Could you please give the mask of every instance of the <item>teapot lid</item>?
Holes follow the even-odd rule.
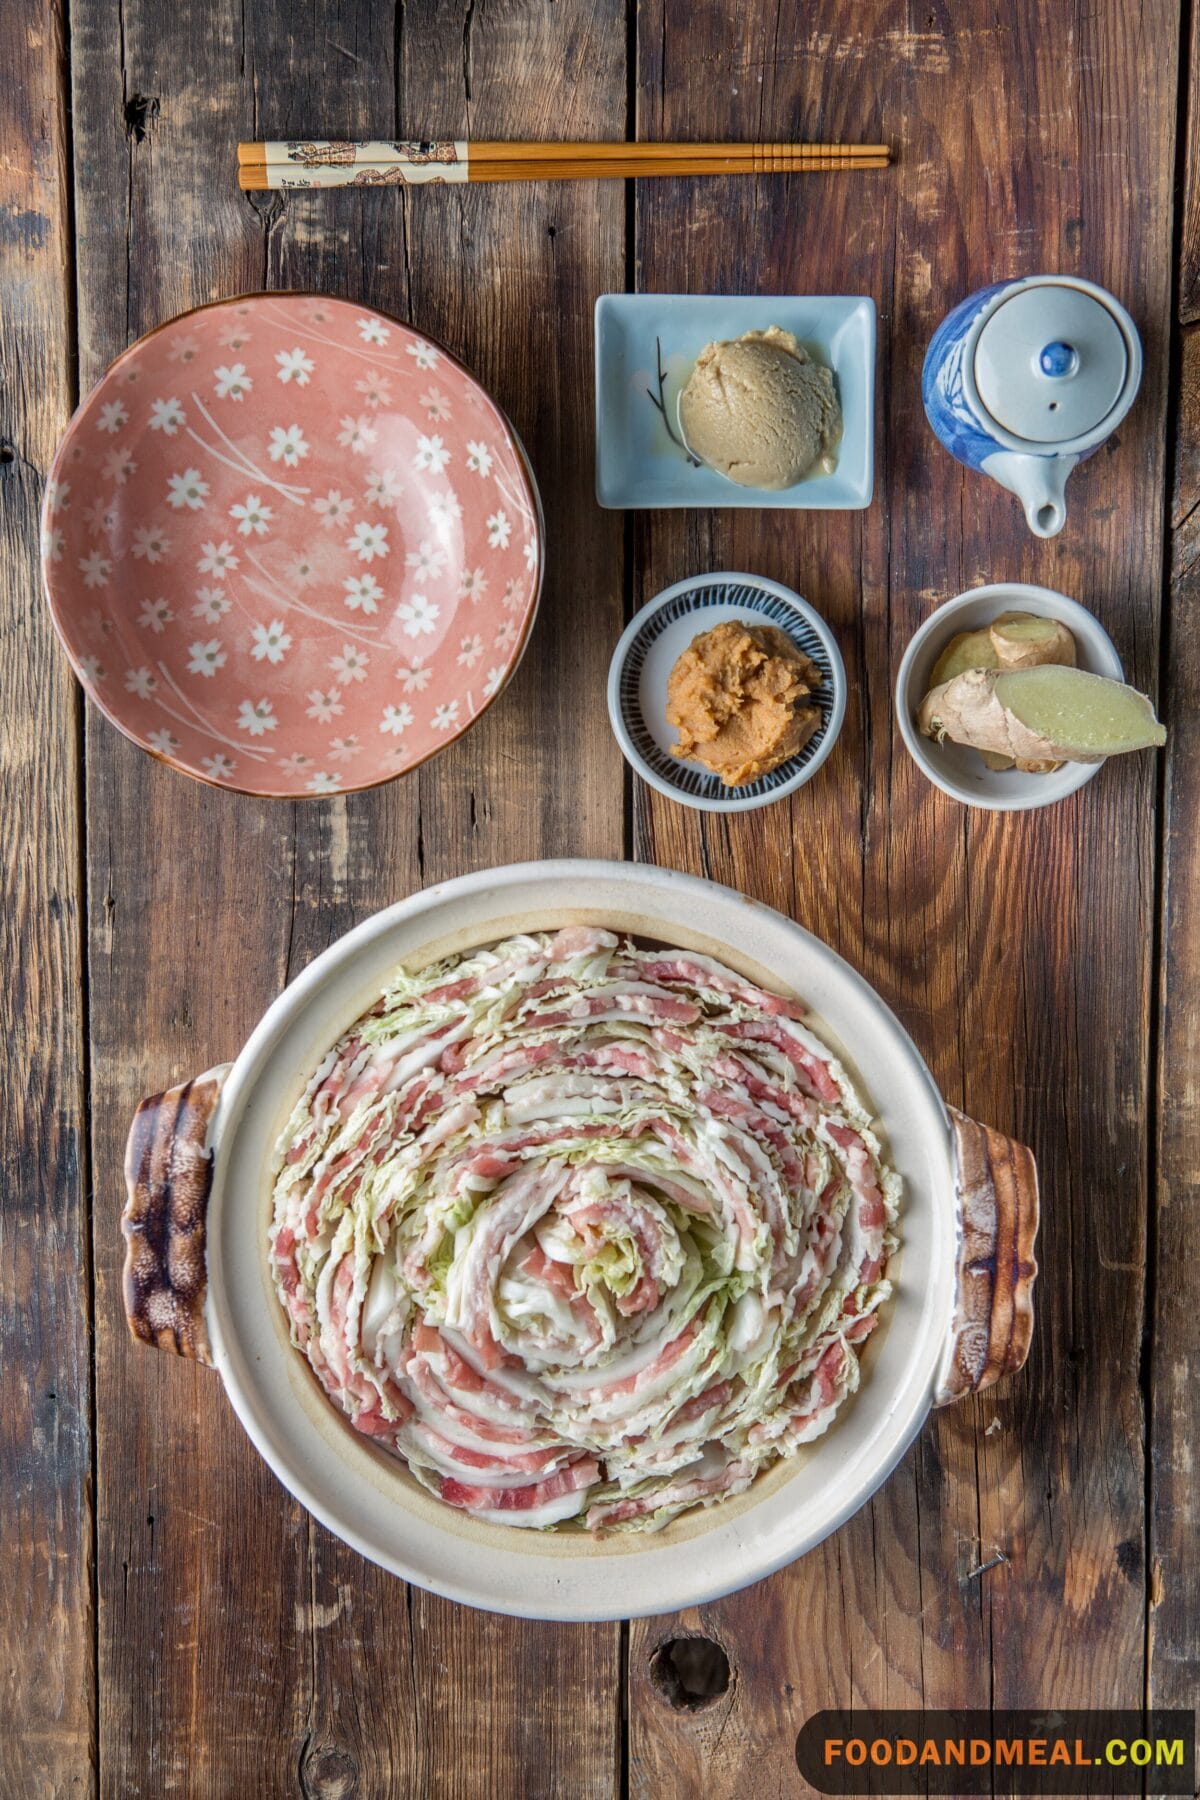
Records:
[[[1000,304],[981,330],[974,355],[974,379],[980,399],[997,424],[1014,436],[1043,445],[1064,442],[1091,433],[1115,407],[1127,380],[1129,355],[1124,335],[1113,312],[1091,293],[1062,281],[1051,280],[1021,287]]]

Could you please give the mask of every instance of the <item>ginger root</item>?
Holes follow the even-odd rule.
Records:
[[[1017,670],[969,670],[927,693],[918,712],[918,727],[925,735],[940,741],[944,738],[1023,763],[1099,762],[1109,755],[1163,744],[1166,734],[1147,698],[1127,685],[1069,667],[1048,664]]]
[[[1019,613],[1004,614],[993,622],[987,633],[995,659],[993,664],[982,663],[975,665],[980,667],[997,666],[1002,669],[1023,669],[1047,664],[1072,667],[1076,666],[1076,646],[1071,632],[1060,621],[1042,616]]]
[[[948,642],[935,663],[930,679],[930,689],[934,688],[973,668],[994,669],[1026,668],[1049,663],[1074,667],[1076,662],[1076,647],[1071,631],[1058,620],[1020,612],[1009,612],[1001,615],[987,627],[957,634]]]
[[[935,664],[929,681],[931,693],[969,671],[1015,671],[1050,665],[1074,668],[1076,664],[1076,645],[1070,630],[1057,619],[1021,612],[1010,612],[999,615],[988,627],[955,635],[947,644]],[[1008,751],[976,745],[987,768],[1000,772],[1015,767],[1021,772],[1048,773],[1059,767],[1060,761],[1048,756],[1016,756]]]
[[[969,669],[982,668],[998,668],[998,657],[992,642],[989,627],[978,630],[960,633],[952,637],[937,659],[930,676],[930,688],[936,688]]]

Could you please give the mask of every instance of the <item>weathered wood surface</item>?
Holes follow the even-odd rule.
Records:
[[[1159,1000],[1157,1186],[1151,1357],[1152,1378],[1151,1597],[1148,1655],[1150,1697],[1159,1705],[1193,1706],[1200,1691],[1200,1505],[1197,1501],[1196,1459],[1200,1452],[1200,1397],[1196,1377],[1198,1343],[1196,1278],[1190,1277],[1200,1216],[1200,843],[1196,828],[1200,770],[1200,326],[1184,330],[1177,363],[1179,378],[1172,523],[1171,608],[1163,687],[1172,725],[1164,782],[1161,829],[1163,852]],[[1189,133],[1194,148],[1198,125],[1194,85]],[[1196,244],[1185,235],[1182,267]]]
[[[1191,7],[1188,41],[1182,48],[1186,59],[1187,118],[1185,127],[1180,123],[1183,137],[1182,178],[1179,200],[1180,210],[1177,311],[1179,325],[1188,325],[1200,318],[1200,132],[1197,128],[1197,84],[1200,77],[1200,11]]]
[[[1195,1459],[1200,1439],[1200,1391],[1196,1379],[1198,1343],[1195,1246],[1200,1219],[1200,840],[1196,827],[1200,777],[1200,329],[1200,76],[1200,13],[1193,8],[1188,56],[1186,120],[1180,120],[1184,155],[1177,307],[1180,339],[1174,353],[1176,404],[1171,510],[1170,600],[1163,646],[1163,701],[1172,724],[1161,794],[1160,964],[1158,975],[1157,1135],[1149,1357],[1151,1381],[1150,1594],[1147,1654],[1149,1699],[1156,1705],[1193,1707],[1200,1692],[1200,1509]]]
[[[88,732],[97,1365],[102,1783],[113,1793],[462,1794],[464,1778],[480,1792],[609,1794],[617,1761],[618,1630],[506,1625],[414,1593],[338,1544],[287,1498],[243,1436],[211,1375],[130,1348],[120,1307],[120,1167],[123,1136],[138,1096],[234,1053],[278,988],[359,917],[440,876],[562,849],[620,856],[623,824],[621,763],[597,697],[621,613],[622,525],[591,505],[590,313],[594,291],[624,282],[624,198],[619,186],[354,194],[243,198],[232,179],[236,139],[309,128],[360,136],[392,130],[621,136],[625,125],[625,25],[621,7],[511,6],[466,17],[434,4],[348,4],[299,21],[287,0],[238,8],[75,0],[73,23],[82,387],[134,336],[194,303],[267,284],[348,292],[416,321],[475,366],[513,418],[543,479],[551,568],[535,640],[518,679],[465,742],[414,778],[362,796],[294,807],[207,792],[155,765],[94,718]],[[159,104],[142,143],[123,117],[136,94]]]
[[[40,594],[38,535],[45,472],[72,406],[67,149],[63,100],[63,13],[54,4],[0,34],[0,484],[0,764],[3,772],[3,831],[0,835],[0,1040],[9,1055],[0,1114],[0,1644],[0,1794],[18,1799],[92,1792],[94,1706],[88,1230],[83,1025],[81,832],[78,739],[82,700],[57,645]]]
[[[5,6],[0,437],[4,618],[0,723],[7,776],[4,1028],[20,1062],[0,1129],[6,1185],[0,1213],[1,1481],[0,1793],[647,1796],[800,1791],[791,1749],[802,1718],[828,1703],[1191,1703],[1200,1684],[1194,1449],[1196,1066],[1196,546],[1200,419],[1195,344],[1184,343],[1172,617],[1163,694],[1173,735],[1161,804],[1153,758],[1128,759],[1055,811],[1011,820],[965,814],[922,783],[894,736],[889,684],[907,636],[937,600],[981,579],[1039,579],[1093,606],[1140,684],[1158,680],[1180,10],[1171,2],[1019,5],[677,0],[485,0],[211,7],[198,0],[72,0],[69,62],[57,10]],[[351,923],[416,886],[466,869],[555,852],[643,856],[724,879],[793,913],[849,956],[897,1008],[954,1104],[1035,1146],[1044,1178],[1038,1325],[1028,1372],[1002,1389],[937,1416],[874,1504],[807,1560],[740,1597],[629,1630],[518,1625],[404,1590],[308,1521],[249,1448],[211,1373],[129,1344],[121,1310],[120,1160],[136,1101],[233,1053],[279,987]],[[464,356],[498,394],[528,445],[546,498],[550,579],[533,645],[515,684],[464,742],[413,777],[374,794],[287,806],[203,791],[143,756],[80,706],[38,600],[34,572],[39,485],[70,402],[73,326],[83,391],[138,333],[194,303],[267,284],[344,291],[410,318]],[[881,309],[876,504],[864,515],[602,515],[591,497],[591,306],[596,292],[623,288],[872,293]],[[603,676],[624,606],[686,573],[722,565],[775,575],[805,591],[840,633],[854,697],[838,753],[787,809],[716,824],[627,789],[603,711]],[[1072,477],[1067,531],[1049,546],[1028,538],[1013,499],[954,465],[930,438],[919,406],[919,360],[934,322],[955,298],[999,273],[1074,270],[1109,283],[1130,305],[1148,343],[1147,385],[1119,440]],[[642,185],[632,205],[616,184],[242,197],[230,177],[235,140],[305,130],[618,138],[887,136],[902,153],[887,175]],[[663,1637],[694,1629],[721,1640],[734,1670],[728,1696],[677,1714],[650,1681],[649,1656]],[[1193,318],[1200,165],[1192,139],[1179,259],[1179,315]],[[80,791],[86,793],[88,1059],[82,1051]],[[85,1069],[91,1096],[92,1277],[83,1196]],[[68,239],[66,70],[73,92],[74,240]],[[96,1497],[95,1612],[89,1479]]]
[[[793,912],[857,964],[903,1017],[951,1102],[1035,1147],[1044,1191],[1036,1336],[1027,1372],[995,1392],[938,1413],[876,1501],[817,1552],[757,1589],[688,1617],[725,1645],[738,1676],[727,1697],[690,1716],[665,1707],[648,1682],[647,1654],[670,1622],[634,1626],[630,1670],[630,1793],[640,1795],[795,1790],[794,1732],[821,1705],[1140,1703],[1147,1599],[1141,1356],[1147,1187],[1155,768],[1152,758],[1110,766],[1071,803],[1018,818],[968,814],[923,783],[894,732],[889,687],[904,644],[933,604],[975,582],[1025,578],[1083,597],[1113,634],[1132,680],[1154,689],[1163,550],[1164,449],[1178,17],[1172,5],[1067,7],[1045,0],[1016,7],[825,3],[788,14],[768,3],[742,5],[733,35],[722,7],[646,0],[639,10],[638,136],[889,138],[902,154],[889,175],[786,181],[764,192],[728,183],[643,187],[637,201],[638,278],[646,289],[873,293],[881,310],[878,500],[867,514],[652,514],[635,528],[635,598],[701,568],[754,569],[796,585],[838,629],[855,697],[837,753],[787,810],[712,824],[640,790],[635,802],[640,853],[707,873]],[[1067,530],[1051,545],[1033,541],[1011,496],[955,465],[929,435],[919,400],[920,361],[934,325],[951,303],[988,280],[1050,268],[1094,276],[1125,297],[1146,334],[1148,378],[1119,442],[1072,477]],[[1136,56],[1132,31],[1157,45],[1154,59]],[[1126,170],[1138,170],[1138,207],[1130,206]]]

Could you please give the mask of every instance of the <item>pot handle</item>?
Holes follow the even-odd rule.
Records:
[[[1028,1354],[1033,1324],[1032,1291],[1037,1272],[1034,1250],[1039,1220],[1038,1176],[1030,1149],[949,1108],[954,1137],[956,1187],[960,1234],[955,1311],[946,1361],[933,1404],[940,1406],[987,1387],[1021,1368]]]
[[[205,1315],[207,1285],[206,1225],[213,1166],[210,1125],[231,1064],[224,1064],[162,1094],[145,1099],[138,1108],[130,1130],[125,1157],[126,1198],[121,1225],[127,1246],[123,1285],[128,1324],[134,1338],[211,1366],[213,1361]]]

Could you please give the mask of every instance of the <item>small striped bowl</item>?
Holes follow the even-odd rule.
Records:
[[[801,597],[780,583],[747,574],[720,573],[683,580],[659,594],[637,613],[618,642],[609,671],[608,704],[612,727],[626,759],[650,786],[669,798],[702,811],[726,813],[750,811],[782,799],[810,780],[832,749],[842,725],[846,703],[846,677],[841,655],[827,625]],[[731,790],[701,764],[672,757],[669,750],[678,735],[666,718],[667,681],[673,665],[695,636],[729,619],[780,627],[820,669],[823,680],[813,699],[822,717],[818,728],[796,756],[754,782]]]

